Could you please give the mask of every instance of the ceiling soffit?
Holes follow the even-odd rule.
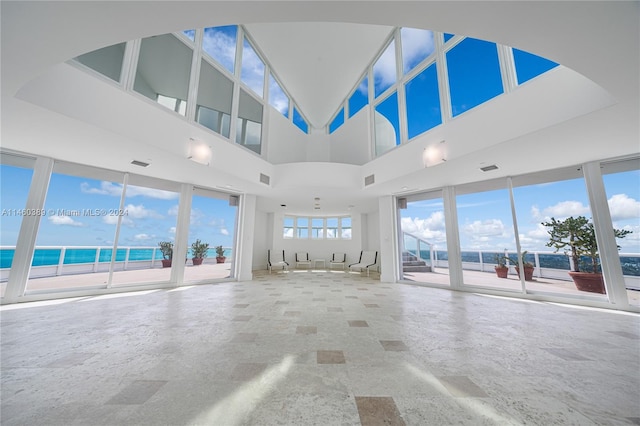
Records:
[[[312,126],[318,129],[326,125],[347,95],[355,86],[376,54],[381,50],[383,44],[390,35],[393,27],[387,26],[341,23],[298,22],[292,23],[247,24],[244,26],[272,67],[274,72]]]

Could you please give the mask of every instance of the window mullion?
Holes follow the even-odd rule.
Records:
[[[200,70],[200,66],[202,58],[202,47],[203,29],[196,29],[194,38],[195,40],[193,52],[190,79],[187,98],[187,107],[185,113],[186,118],[191,121],[195,121],[195,117]]]
[[[436,55],[436,64],[440,102],[442,121],[443,124],[449,122],[452,118],[452,110],[449,87],[448,73],[446,60],[446,56],[444,48],[444,37],[443,33],[438,33],[434,36]]]
[[[397,98],[398,102],[398,110],[400,137],[400,144],[405,144],[408,140],[408,136],[406,106],[406,99],[403,81],[403,69],[402,44],[400,33],[400,28],[398,27],[395,31],[395,49],[396,71]]]
[[[517,79],[513,54],[512,48],[508,46],[497,44],[498,54],[504,94],[509,93],[517,86]]]
[[[126,92],[133,90],[139,55],[141,43],[141,38],[127,42],[126,45],[123,61],[123,66],[121,72],[121,83]]]

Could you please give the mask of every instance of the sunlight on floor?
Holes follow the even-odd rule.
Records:
[[[419,378],[443,395],[450,396],[446,389],[438,379],[434,376],[407,362],[405,362],[405,368],[415,376]]]
[[[8,305],[4,305],[0,306],[0,312],[5,311],[46,306],[60,305],[61,304],[77,301],[82,301],[82,299],[86,299],[86,297],[77,297],[75,298],[70,298],[53,300],[49,300],[34,302],[16,303]]]
[[[208,425],[225,425],[229,426],[241,424],[252,411],[257,407],[260,402],[288,373],[294,363],[295,357],[292,355],[286,355],[280,363],[268,369],[259,376],[252,380],[240,386],[234,393],[219,401],[210,409],[201,413],[187,424]]]
[[[489,403],[481,398],[455,398],[456,402],[468,411],[472,413],[474,417],[478,419],[483,418],[489,420],[491,424],[504,425],[519,424],[513,417],[506,417],[497,412],[495,408],[489,405]]]
[[[182,286],[166,291],[169,292],[175,292],[187,290],[191,289],[195,287],[194,285],[190,285],[188,286]]]
[[[114,299],[127,297],[142,296],[161,291],[161,289],[153,289],[155,290],[141,291],[127,292],[121,293],[109,294],[97,296],[93,296],[79,301],[80,302],[94,301],[99,300]]]

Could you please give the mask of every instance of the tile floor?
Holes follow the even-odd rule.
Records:
[[[258,273],[252,282],[220,284],[4,306],[1,310],[1,421],[2,425],[284,425],[611,425],[640,424],[640,317],[633,314],[501,298],[402,284],[387,284],[365,276],[339,272],[293,271],[275,274]]]

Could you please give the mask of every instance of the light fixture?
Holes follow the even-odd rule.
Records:
[[[205,165],[209,165],[211,160],[212,154],[211,147],[205,143],[199,140],[190,137],[189,144],[189,152],[188,159],[201,164]]]
[[[423,155],[423,161],[424,167],[431,167],[442,163],[446,161],[445,141],[443,140],[438,143],[430,145],[424,148]]]

